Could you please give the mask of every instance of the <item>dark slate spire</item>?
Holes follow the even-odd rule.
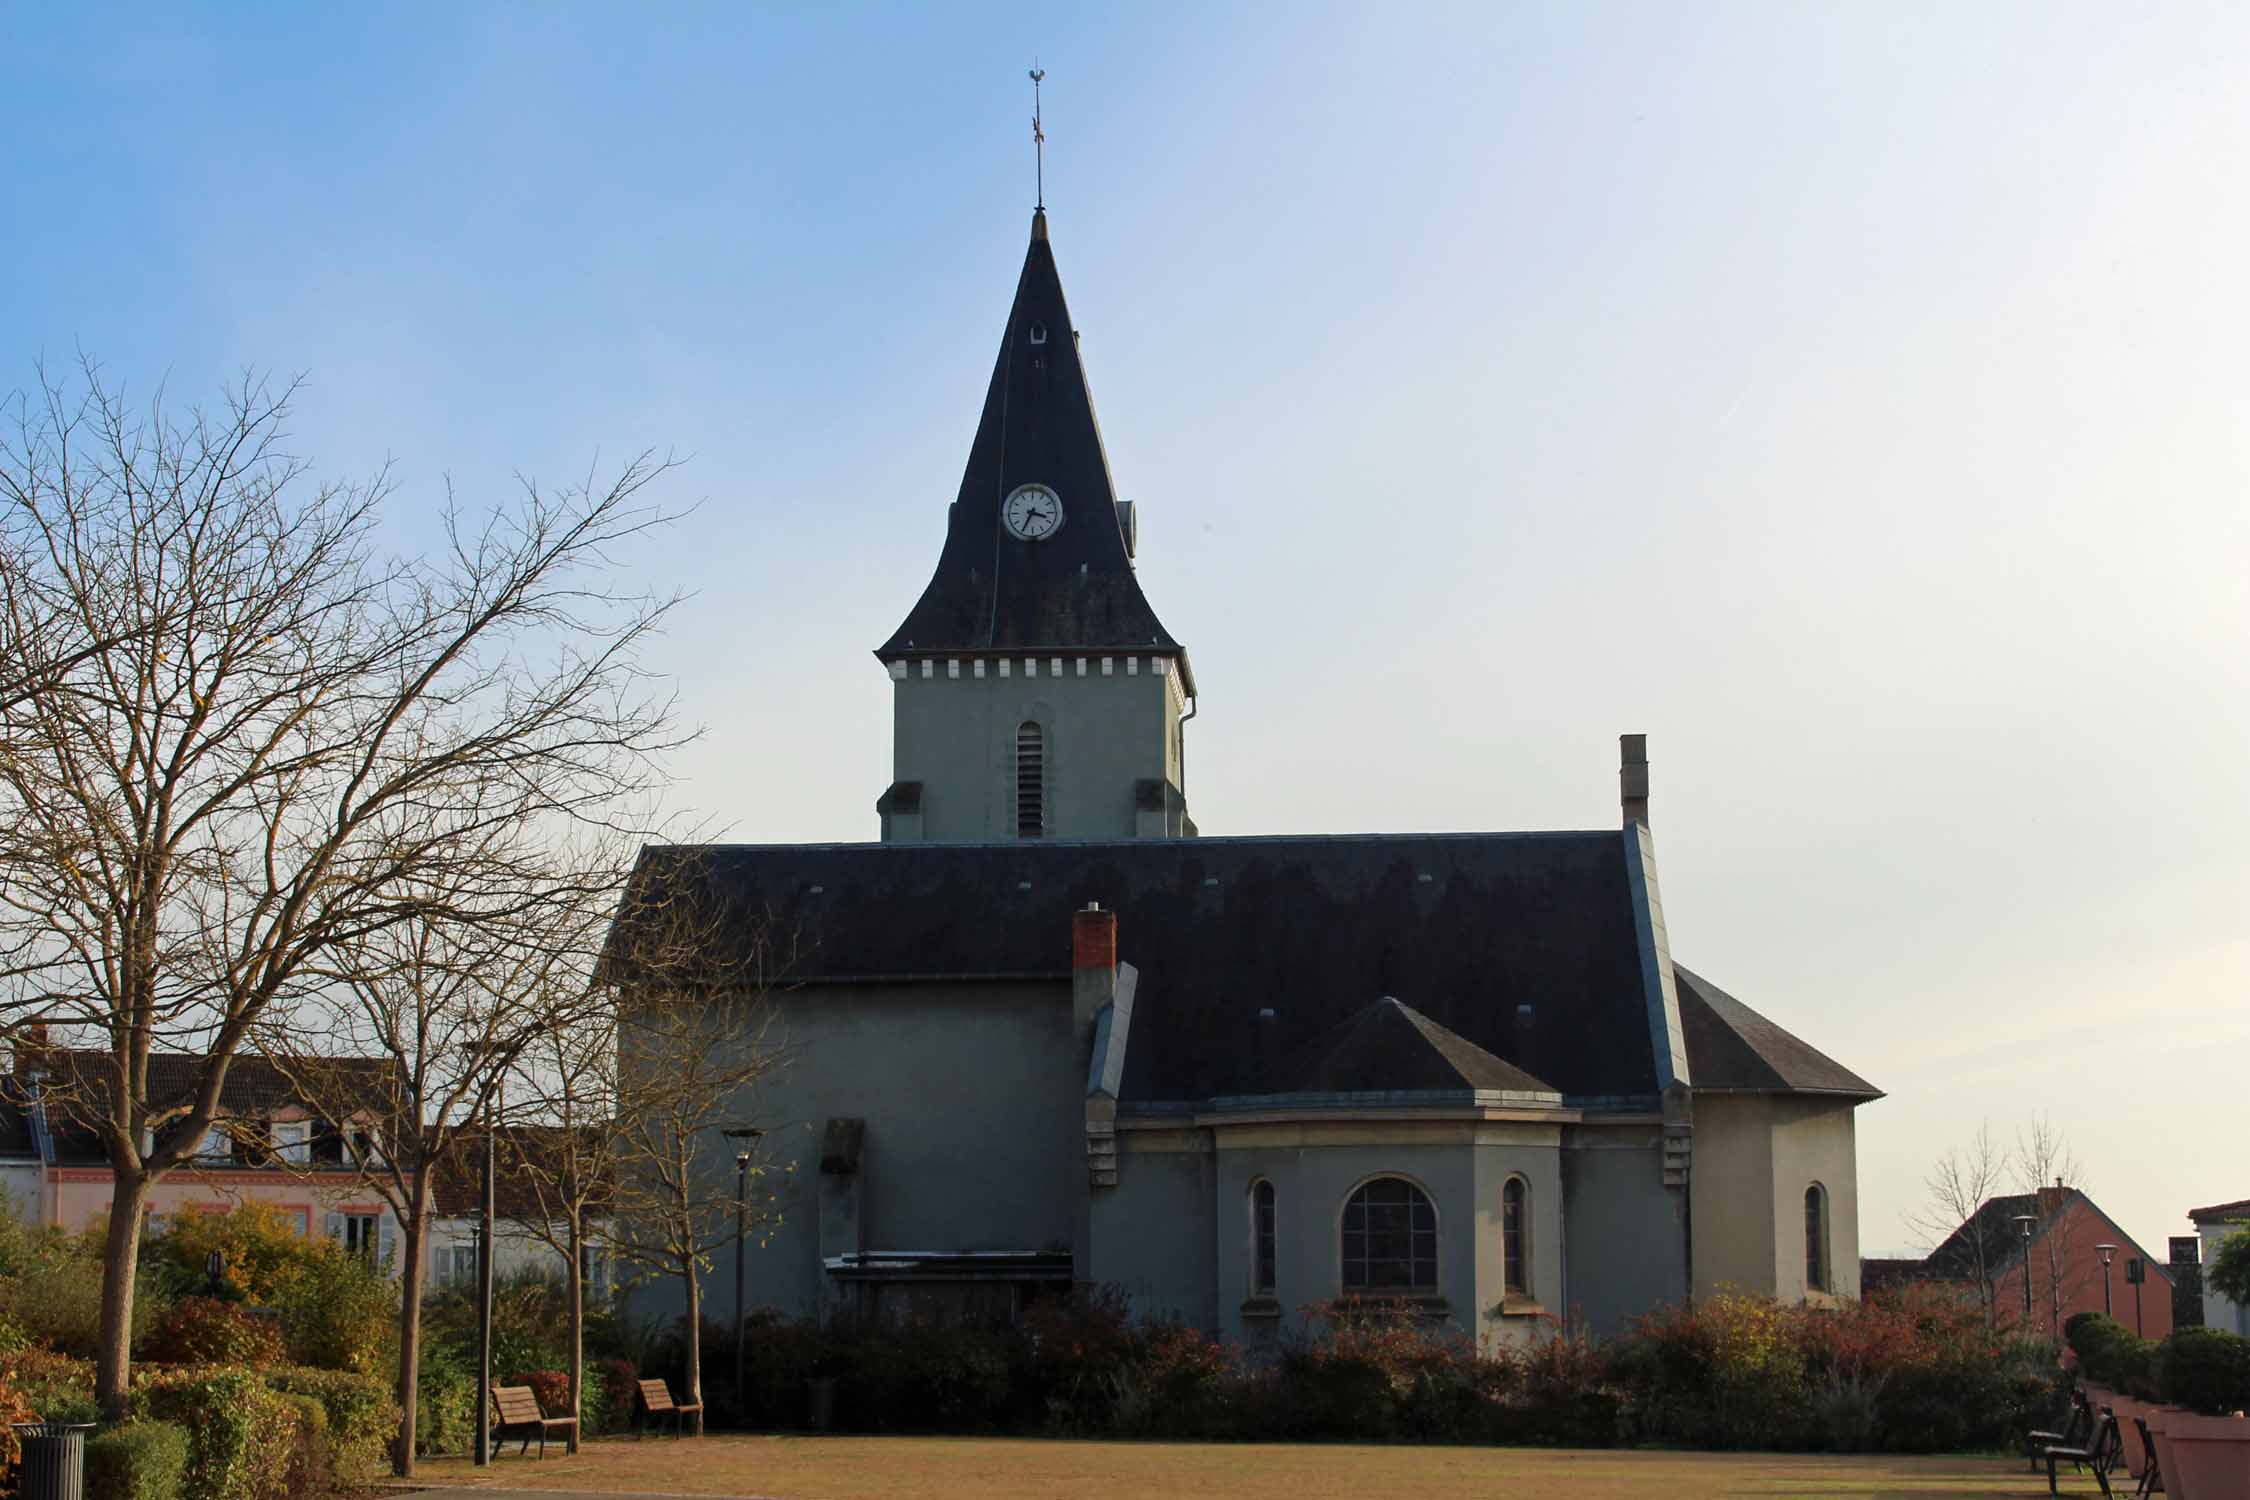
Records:
[[[1162,627],[1133,573],[1105,453],[1048,236],[1045,214],[1038,212],[991,382],[935,574],[905,621],[876,654],[885,661],[974,652],[1024,656],[1098,652],[1184,657],[1183,648]],[[1002,525],[1004,499],[1026,484],[1043,485],[1061,497],[1064,523],[1043,541],[1021,540]]]

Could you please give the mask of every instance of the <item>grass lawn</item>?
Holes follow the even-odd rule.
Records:
[[[1895,1500],[1971,1496],[2043,1497],[2045,1478],[1999,1456],[1845,1457],[1400,1446],[1143,1444],[1027,1440],[752,1436],[595,1440],[571,1458],[550,1447],[547,1461],[507,1455],[481,1473],[463,1459],[426,1460],[416,1479],[425,1485],[651,1494],[749,1495],[788,1500],[919,1500],[923,1497],[974,1497],[989,1500],[1310,1500],[1330,1496],[1372,1500],[1505,1496],[1607,1500],[1681,1500],[1685,1497],[1855,1496]],[[2093,1479],[2065,1474],[2065,1495],[2097,1494]]]

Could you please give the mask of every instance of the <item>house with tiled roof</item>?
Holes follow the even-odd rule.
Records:
[[[381,1149],[383,1127],[373,1112],[335,1124],[316,1113],[275,1065],[253,1054],[232,1060],[219,1100],[219,1115],[187,1160],[151,1190],[147,1210],[154,1222],[182,1212],[213,1211],[246,1202],[264,1203],[288,1217],[304,1234],[325,1234],[380,1258],[393,1253],[397,1228],[395,1216],[366,1185],[355,1161]],[[107,1216],[114,1197],[114,1173],[95,1125],[107,1085],[109,1054],[34,1043],[19,1046],[0,1098],[0,1177],[26,1220],[76,1232]],[[188,1101],[200,1075],[200,1057],[160,1052],[149,1058],[149,1104],[158,1111]],[[344,1076],[365,1072],[371,1101],[388,1097],[387,1064],[375,1059],[340,1059],[335,1065]]]
[[[1722,1286],[1817,1302],[1859,1291],[1855,1111],[1881,1093],[1777,1019],[1676,961],[1656,864],[1645,737],[1623,736],[1609,826],[1567,831],[1202,837],[1189,811],[1187,730],[1200,708],[1198,675],[1141,587],[1141,512],[1118,497],[1044,212],[1038,212],[934,573],[876,655],[892,701],[891,779],[874,804],[879,842],[648,849],[609,958],[639,1005],[663,1003],[640,912],[687,913],[709,939],[661,983],[736,984],[753,958],[788,1060],[728,1110],[803,1148],[749,1268],[749,1301],[795,1313],[1001,1310],[1073,1285],[1116,1286],[1139,1308],[1250,1343],[1280,1338],[1316,1303],[1381,1297],[1474,1335],[1526,1335],[1557,1320],[1607,1332],[1656,1304]],[[647,1311],[677,1313],[670,1289],[652,1286]],[[727,1154],[707,1158],[718,1197]]]
[[[2034,1192],[1990,1197],[1922,1261],[1885,1269],[1886,1281],[1942,1281],[1979,1290],[1987,1285],[2002,1321],[2058,1337],[2071,1316],[2080,1312],[2104,1312],[2153,1341],[2169,1334],[2173,1326],[2173,1272],[2167,1258],[2153,1256],[2083,1191],[2057,1183]]]

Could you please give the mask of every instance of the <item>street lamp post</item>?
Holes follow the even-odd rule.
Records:
[[[2113,1316],[2112,1299],[2111,1268],[2114,1257],[2119,1247],[2113,1243],[2102,1243],[2095,1246],[2104,1274],[2104,1311],[2105,1317]]]
[[[2018,1227],[2023,1249],[2024,1305],[2025,1332],[2029,1335],[2033,1317],[2031,1274],[2032,1266],[2030,1249],[2033,1227],[2037,1221],[2035,1215],[2027,1213],[2012,1216],[2012,1222]]]
[[[496,1120],[500,1090],[497,1082],[487,1102],[478,1233],[478,1416],[475,1435],[474,1464],[485,1467],[491,1462],[492,1350],[496,1200]]]
[[[736,1239],[734,1261],[734,1390],[738,1413],[743,1404],[745,1381],[745,1340],[746,1318],[745,1259],[748,1218],[747,1209],[747,1180],[752,1158],[749,1146],[764,1133],[758,1127],[730,1127],[722,1129],[722,1135],[737,1144]]]

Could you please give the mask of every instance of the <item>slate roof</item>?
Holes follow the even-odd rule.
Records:
[[[1137,582],[1116,510],[1117,498],[1042,212],[1033,220],[1032,235],[938,565],[918,603],[876,655],[886,661],[973,651],[1024,655],[1095,650],[1182,657],[1182,649],[1160,623]],[[1026,483],[1044,484],[1061,496],[1065,522],[1039,542],[1017,539],[1001,525],[1001,502]]]
[[[1263,1086],[1275,1092],[1318,1094],[1437,1093],[1469,1090],[1556,1095],[1554,1087],[1442,1026],[1394,998],[1385,996],[1277,1063]]]
[[[1137,1007],[1120,1098],[1128,1105],[1184,1104],[1261,1091],[1273,1058],[1295,1056],[1389,995],[1461,1042],[1448,1067],[1519,1070],[1581,1104],[1653,1102],[1659,1090],[1623,834],[1602,832],[1270,837],[1127,841],[663,847],[644,850],[635,890],[673,893],[712,938],[697,945],[714,981],[761,962],[779,986],[946,980],[1062,980],[1069,974],[1070,914],[1094,901],[1119,914],[1119,957],[1140,971]],[[1689,1056],[1699,1048],[1723,1086],[1808,1089],[1864,1099],[1876,1091],[1735,1001],[1701,999]],[[635,944],[629,920],[612,937],[612,963]]]
[[[1698,1091],[1830,1094],[1865,1100],[1883,1097],[1880,1090],[1710,982],[1674,961],[1673,967],[1693,1086]]]

